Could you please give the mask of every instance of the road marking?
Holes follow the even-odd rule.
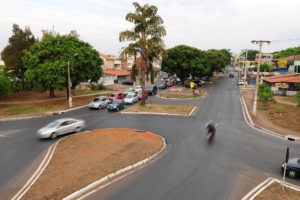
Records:
[[[0,137],[8,137],[5,135],[0,135]]]

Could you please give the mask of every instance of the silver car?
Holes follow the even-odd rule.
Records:
[[[127,104],[133,104],[139,101],[138,98],[137,94],[127,94],[125,98],[124,99],[124,103]]]
[[[101,109],[107,107],[108,103],[109,103],[109,99],[105,96],[98,96],[100,97],[96,97],[93,101],[93,102],[90,103],[88,107],[90,108],[88,109]]]
[[[71,118],[63,118],[54,121],[43,127],[37,131],[37,134],[39,138],[49,138],[53,139],[57,137],[58,135],[62,135],[67,133],[76,132],[80,132],[85,128],[86,124],[84,120],[80,120]]]

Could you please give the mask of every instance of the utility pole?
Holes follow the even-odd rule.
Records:
[[[69,104],[69,108],[72,108],[72,104],[71,89],[71,84],[70,73],[69,60],[68,61],[68,65],[67,69],[68,73],[68,87],[69,99],[68,97]]]
[[[253,115],[256,116],[256,111],[257,101],[258,87],[260,71],[260,66],[262,55],[262,44],[265,43],[270,44],[271,42],[271,41],[255,40],[250,41],[254,44],[259,44],[259,59],[257,69],[256,83],[255,87],[255,91],[253,107]]]

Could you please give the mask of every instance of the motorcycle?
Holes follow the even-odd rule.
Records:
[[[212,142],[214,138],[215,133],[212,131],[211,131],[207,133],[207,136],[208,142]]]

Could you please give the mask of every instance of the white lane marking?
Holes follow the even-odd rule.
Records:
[[[8,137],[5,135],[0,135],[0,137]]]

